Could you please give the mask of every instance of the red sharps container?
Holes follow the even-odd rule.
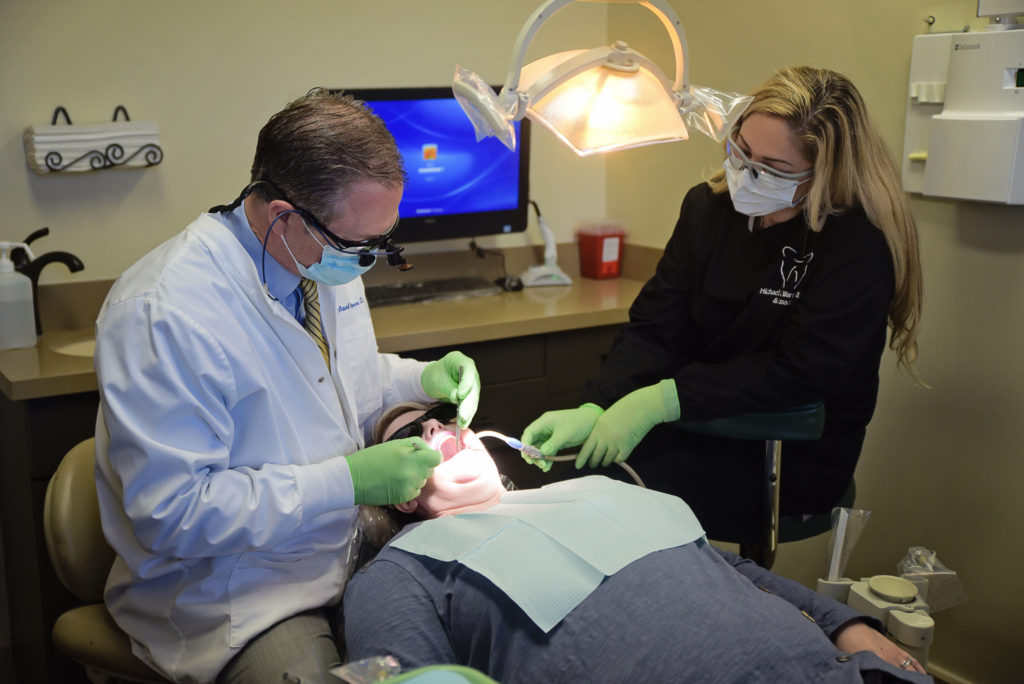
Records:
[[[579,248],[580,270],[582,276],[596,279],[615,278],[620,276],[622,265],[625,231],[621,225],[613,223],[586,225],[576,231]]]

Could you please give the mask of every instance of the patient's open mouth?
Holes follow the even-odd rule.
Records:
[[[431,447],[442,454],[442,462],[447,461],[460,451],[462,447],[456,442],[454,434],[450,432],[444,431],[436,434],[431,441]]]

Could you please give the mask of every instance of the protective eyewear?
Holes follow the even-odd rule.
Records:
[[[355,255],[359,257],[359,265],[364,266],[371,266],[376,258],[382,256],[386,257],[389,265],[398,267],[401,272],[414,268],[400,255],[405,248],[397,245],[391,240],[391,236],[397,227],[398,221],[386,232],[376,237],[363,241],[356,242],[343,239],[326,229],[309,213],[296,208],[309,230],[311,225],[333,248],[345,254]]]
[[[436,420],[442,424],[447,425],[455,420],[457,413],[457,407],[453,404],[446,403],[433,407],[417,418],[398,429],[385,441],[390,441],[412,437],[423,436],[423,423],[432,419]]]
[[[752,161],[735,140],[733,132],[727,140],[726,149],[728,154],[740,169],[749,169],[755,180],[761,173],[784,180],[799,180],[811,177],[814,168],[795,173],[784,172],[759,162]]]
[[[384,250],[390,242],[391,237],[399,224],[397,220],[388,230],[377,236],[361,241],[353,241],[344,239],[330,231],[307,211],[297,209],[313,226],[320,233],[336,248],[347,253],[374,252]]]
[[[360,241],[347,240],[331,232],[323,222],[316,218],[311,212],[292,201],[277,185],[268,179],[262,179],[256,183],[264,183],[271,187],[284,201],[288,202],[307,224],[321,234],[328,244],[343,253],[357,255],[361,266],[371,266],[378,255],[386,257],[388,265],[398,267],[401,272],[413,268],[401,254],[405,248],[394,243],[391,238],[398,225],[398,220],[385,232],[375,237]]]

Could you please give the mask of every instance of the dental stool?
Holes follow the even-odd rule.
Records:
[[[103,589],[115,555],[107,543],[101,528],[94,472],[94,440],[90,438],[76,445],[66,454],[49,482],[45,497],[43,526],[50,560],[62,584],[84,604],[70,609],[60,615],[54,624],[52,638],[57,649],[85,667],[88,678],[94,682],[123,681],[147,684],[160,684],[168,681],[132,654],[129,638],[120,630],[107,611],[103,601]]]
[[[779,496],[782,441],[806,441],[818,439],[823,432],[825,416],[824,403],[818,402],[781,411],[742,414],[703,421],[679,421],[673,424],[690,432],[725,438],[765,441],[762,487],[761,520],[758,542],[740,545],[740,555],[756,562],[766,569],[770,569],[774,561],[778,543],[804,539],[828,532],[831,528],[830,513],[779,518]],[[838,505],[845,507],[852,505],[856,486],[852,483]]]

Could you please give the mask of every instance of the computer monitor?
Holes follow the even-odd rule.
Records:
[[[520,232],[526,230],[529,196],[529,121],[515,123],[518,144],[512,152],[493,136],[477,142],[472,124],[454,97],[450,87],[418,87],[411,88],[339,89],[362,101],[383,120],[396,140],[408,176],[400,209],[400,219],[395,238],[397,244]]]

